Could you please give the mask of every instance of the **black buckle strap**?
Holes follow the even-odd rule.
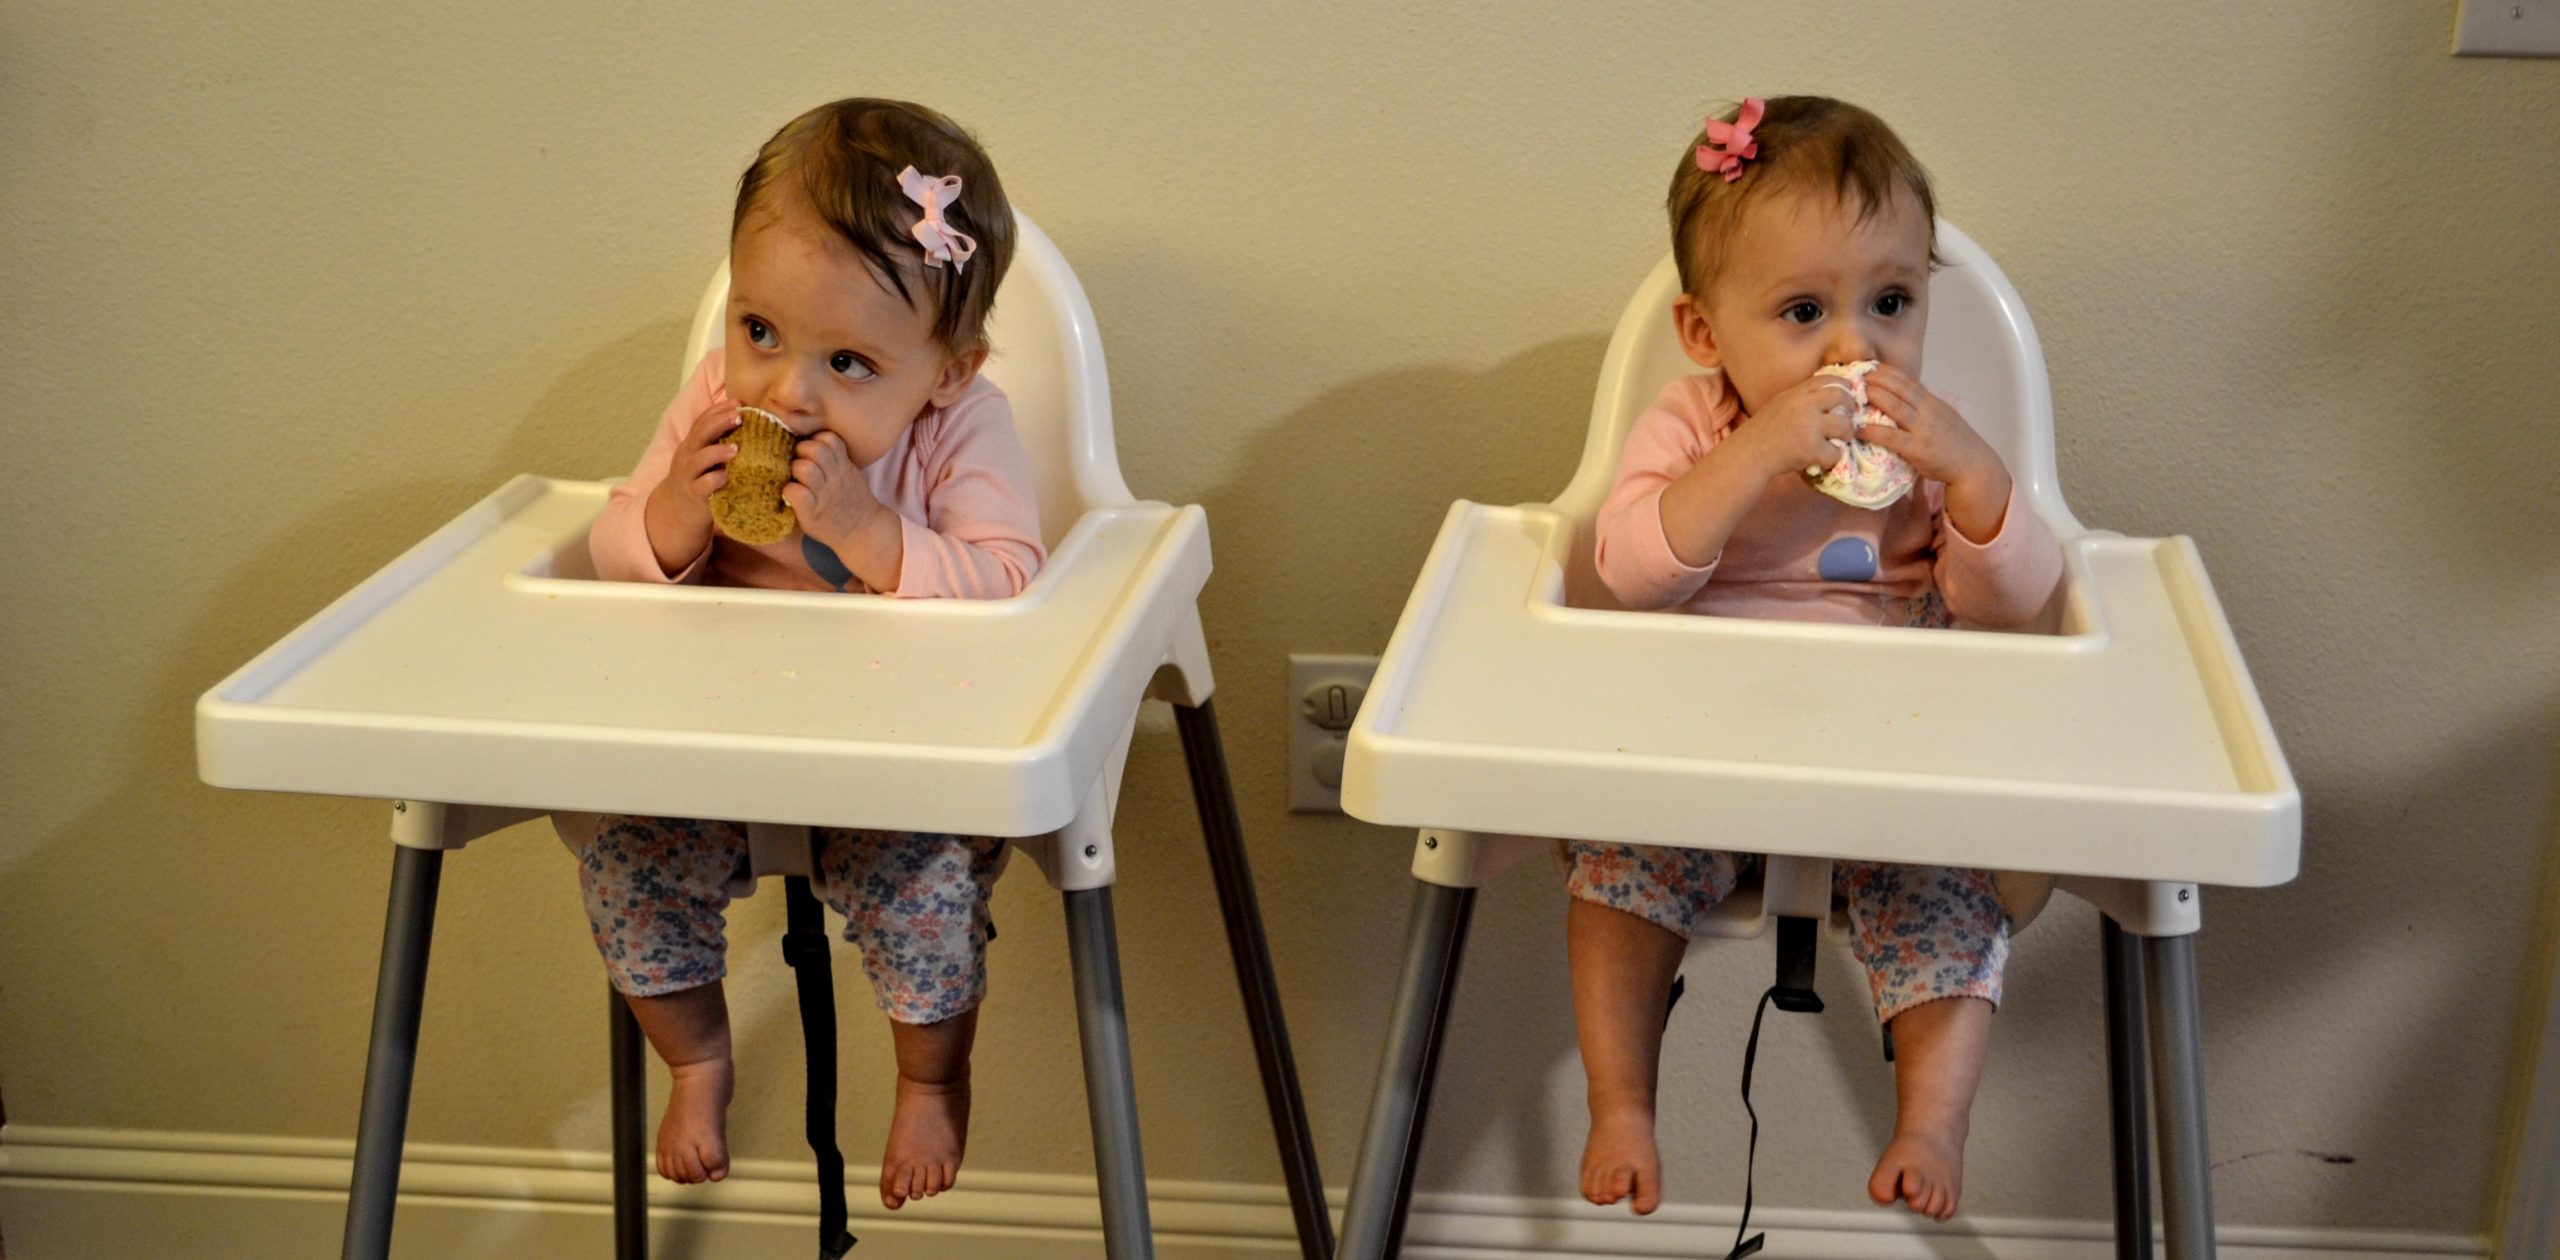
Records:
[[[782,953],[794,972],[807,1066],[805,1119],[807,1140],[816,1158],[820,1203],[818,1260],[840,1260],[858,1241],[846,1228],[849,1214],[846,1201],[843,1158],[835,1140],[836,1098],[836,1028],[829,946],[824,929],[823,909],[806,878],[792,875],[785,880],[786,924]]]
[[[1746,1189],[1735,1241],[1724,1260],[1743,1260],[1762,1249],[1766,1234],[1748,1234],[1753,1201],[1759,1121],[1750,1094],[1760,1036],[1767,1009],[1773,1004],[1786,1012],[1819,1014],[1825,1007],[1813,988],[1818,923],[1808,918],[1782,917],[1778,920],[1777,981],[1763,994],[1757,1006],[1745,1050],[1740,1087],[1741,1099],[1750,1118],[1750,1137],[1746,1160]]]

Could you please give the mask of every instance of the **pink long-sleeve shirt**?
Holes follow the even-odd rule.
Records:
[[[858,470],[872,491],[901,521],[903,557],[895,597],[1004,598],[1021,592],[1044,560],[1030,459],[1013,428],[1009,400],[982,375],[948,408],[928,410],[881,458]],[[666,409],[654,437],[628,481],[611,489],[606,506],[591,528],[590,547],[600,577],[611,580],[821,591],[836,590],[810,567],[798,533],[778,543],[755,547],[716,533],[705,553],[679,574],[663,571],[645,533],[644,507],[650,493],[666,477],[675,449],[693,422],[725,389],[725,351],[710,351]]]
[[[1878,624],[1883,599],[1913,599],[1935,589],[1958,624],[1987,628],[2018,627],[2041,612],[2062,578],[2062,555],[2049,526],[2013,492],[1997,534],[1984,542],[1968,538],[1944,516],[1944,485],[1924,479],[1913,493],[1881,512],[1857,508],[1824,495],[1793,474],[1775,478],[1737,525],[1720,555],[1704,567],[1687,565],[1673,552],[1661,522],[1660,501],[1665,489],[1735,430],[1740,409],[1718,373],[1677,378],[1632,426],[1597,524],[1596,568],[1605,585],[1630,608],[1787,620]],[[1844,580],[1840,573],[1872,572],[1862,580]],[[1827,548],[1833,577],[1823,576]]]

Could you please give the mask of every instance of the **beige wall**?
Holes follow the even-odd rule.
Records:
[[[1946,213],[1994,251],[2036,312],[2056,383],[2064,485],[2093,525],[2199,539],[2309,802],[2303,879],[2285,890],[2210,894],[2203,955],[2219,1200],[2233,1223],[2485,1227],[2560,733],[2560,525],[2550,471],[2560,63],[2454,61],[2439,2],[1858,7],[1791,3],[1455,6],[1443,17],[1372,6],[848,6],[744,0],[636,16],[619,4],[253,7],[18,2],[0,10],[0,375],[11,391],[0,823],[0,1091],[21,1123],[322,1135],[351,1133],[388,858],[379,803],[221,794],[194,782],[189,704],[220,676],[509,474],[619,475],[667,392],[689,304],[722,245],[729,185],[754,144],[794,110],[853,91],[924,98],[970,124],[1082,274],[1109,340],[1124,461],[1141,493],[1208,507],[1221,565],[1207,600],[1231,751],[1326,1166],[1347,1178],[1407,899],[1406,836],[1283,811],[1281,659],[1288,650],[1376,651],[1448,500],[1539,498],[1570,470],[1603,340],[1627,290],[1665,247],[1655,204],[1700,111],[1742,92],[1831,91],[1881,111],[1936,172]],[[602,991],[566,858],[546,837],[519,832],[449,862],[412,1137],[499,1145],[602,1147]],[[1120,904],[1151,1170],[1175,1178],[1276,1179],[1174,741],[1159,720],[1135,751]],[[1581,1123],[1554,887],[1521,871],[1481,905],[1425,1185],[1544,1197],[1569,1194]],[[2073,907],[2023,940],[1975,1128],[1969,1208],[1995,1215],[2102,1215],[2102,1066],[2092,920]],[[1026,866],[1002,890],[975,1164],[1074,1172],[1089,1166],[1055,904]],[[1822,982],[1841,1013],[1771,1029],[1762,1203],[1852,1207],[1891,1111],[1852,967],[1835,955]],[[1729,947],[1697,966],[1665,1066],[1674,1195],[1731,1203],[1742,1173],[1732,1079],[1761,953]],[[796,1049],[770,896],[741,909],[742,1153],[796,1150]],[[885,1120],[884,1037],[855,997],[847,1128],[865,1161]]]

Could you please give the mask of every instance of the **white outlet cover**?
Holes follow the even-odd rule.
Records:
[[[2560,0],[2458,0],[2453,51],[2460,56],[2560,57]]]
[[[1290,809],[1294,812],[1341,812],[1339,786],[1329,786],[1319,780],[1314,769],[1320,758],[1331,756],[1337,768],[1347,733],[1330,731],[1317,725],[1303,710],[1301,701],[1311,689],[1334,680],[1354,684],[1365,690],[1373,678],[1379,659],[1373,656],[1292,654],[1289,659],[1289,685],[1286,696],[1289,749]]]

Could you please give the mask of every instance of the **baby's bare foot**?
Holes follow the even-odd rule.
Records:
[[[953,1188],[965,1146],[970,1103],[970,1087],[966,1077],[947,1083],[915,1081],[901,1075],[897,1083],[895,1109],[881,1163],[880,1195],[884,1207],[895,1211],[910,1199],[929,1197]]]
[[[1633,1213],[1646,1216],[1656,1210],[1661,1200],[1660,1163],[1651,1108],[1638,1103],[1594,1107],[1581,1170],[1581,1190],[1587,1201],[1606,1207],[1631,1198]]]
[[[670,1068],[672,1087],[662,1118],[656,1150],[656,1171],[667,1180],[685,1184],[724,1180],[729,1168],[725,1137],[725,1112],[734,1088],[734,1064],[731,1058],[722,1057]]]
[[[1963,1134],[1929,1126],[1898,1123],[1896,1135],[1883,1152],[1867,1186],[1872,1200],[1885,1206],[1901,1200],[1914,1212],[1943,1223],[1956,1213],[1961,1186]]]

